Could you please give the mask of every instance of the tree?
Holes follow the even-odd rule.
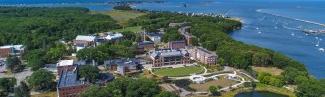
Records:
[[[9,71],[14,73],[15,72],[22,69],[23,68],[21,64],[21,62],[19,58],[15,56],[9,56],[6,61],[7,62],[7,66],[6,67]]]
[[[55,78],[55,76],[49,71],[42,69],[40,69],[36,71],[32,73],[32,74],[27,80],[28,84],[30,85],[32,89],[39,90],[47,90],[51,88],[52,83]]]
[[[65,55],[67,55],[68,52],[67,49],[64,44],[56,44],[55,46],[49,49],[46,53],[45,58],[47,63],[54,63],[58,61],[56,60],[58,60]]]
[[[79,70],[79,75],[81,78],[85,78],[86,81],[90,82],[94,82],[98,79],[99,75],[99,69],[97,67],[90,65],[83,65],[85,66],[81,66]]]
[[[220,95],[219,89],[220,89],[218,85],[218,87],[214,86],[210,86],[209,89],[210,93],[214,96]]]
[[[110,95],[110,94],[107,90],[102,88],[102,87],[94,85],[92,86],[91,86],[88,88],[87,88],[85,92],[81,93],[81,97],[113,97],[111,96]]]
[[[298,86],[296,94],[297,97],[324,97],[325,95],[325,85],[324,80],[309,79],[309,80],[302,83],[298,85]]]
[[[109,83],[104,87],[92,86],[82,93],[81,97],[154,97],[154,96],[159,94],[161,91],[158,85],[155,81],[147,79],[139,79],[123,78],[119,78]],[[156,96],[159,97],[166,97],[162,95],[171,95],[169,94],[162,93],[161,96]],[[178,97],[176,96],[170,96],[173,97]]]
[[[155,97],[179,97],[179,96],[173,93],[165,91],[160,92],[157,96],[156,94]]]
[[[14,93],[14,97],[30,97],[30,91],[28,87],[25,82],[20,82],[20,85],[19,86],[15,88]]]
[[[16,86],[16,79],[14,78],[0,78],[0,96],[3,97],[7,96],[9,92],[12,92],[14,87],[15,84]]]
[[[169,28],[171,29],[167,29],[166,32],[167,33],[164,33],[162,37],[162,41],[166,43],[170,41],[175,41],[183,39],[183,37],[178,31],[176,28]]]

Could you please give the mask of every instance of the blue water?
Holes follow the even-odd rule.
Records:
[[[325,78],[325,53],[318,50],[321,48],[325,48],[325,35],[307,35],[299,30],[304,29],[325,29],[325,27],[317,24],[325,24],[325,1],[316,1],[318,0],[309,1],[291,0],[293,1],[273,0],[201,0],[167,0],[163,3],[147,3],[135,4],[136,8],[143,9],[168,11],[183,12],[212,13],[223,14],[228,16],[240,18],[244,25],[242,29],[234,32],[230,35],[235,39],[250,44],[271,49],[280,52],[305,64],[310,74],[318,78]],[[46,3],[39,3],[40,0],[6,0],[2,1],[0,0],[0,5],[31,6],[73,6],[86,7],[92,10],[96,10],[100,11],[107,10],[111,10],[112,5],[105,3],[113,0],[41,0]],[[183,7],[184,2],[189,6]],[[314,23],[305,22],[300,20],[310,21]]]
[[[290,96],[284,95],[283,95],[275,93],[263,91],[253,91],[251,92],[246,92],[240,93],[235,95],[235,97],[288,97]]]

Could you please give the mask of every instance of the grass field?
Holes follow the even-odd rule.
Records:
[[[126,31],[137,32],[142,32],[143,30],[142,31],[141,26],[137,26],[133,27],[128,27],[120,29],[112,30],[112,32],[122,32]]]
[[[146,13],[135,11],[127,11],[117,10],[114,10],[110,11],[104,13],[110,16],[119,23],[119,24],[124,26],[127,25],[128,21],[128,20],[133,19],[146,14]]]
[[[259,72],[264,72],[269,73],[273,75],[282,75],[280,74],[284,71],[281,69],[279,69],[275,67],[255,67],[254,65],[253,70],[255,71],[261,73]]]
[[[154,70],[154,74],[161,76],[177,77],[186,76],[188,76],[192,74],[196,74],[203,73],[204,71],[203,67],[197,66],[189,66],[191,67],[187,67],[173,68],[166,68],[156,69]]]

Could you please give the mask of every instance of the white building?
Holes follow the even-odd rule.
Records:
[[[87,47],[92,47],[96,46],[96,38],[97,40],[96,36],[90,36],[82,35],[78,35],[75,40],[74,43],[75,46],[77,51],[78,51]]]
[[[107,32],[107,36],[104,38],[111,41],[113,40],[117,40],[122,38],[123,36],[123,34],[116,32]]]
[[[0,58],[5,58],[11,55],[18,56],[19,57],[23,52],[24,54],[25,47],[22,45],[6,45],[4,46],[0,46]]]

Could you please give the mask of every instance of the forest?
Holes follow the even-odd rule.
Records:
[[[114,29],[121,28],[112,18],[106,15],[98,14],[91,14],[89,10],[85,8],[58,8],[24,7],[0,7],[0,45],[17,44],[22,44],[26,45],[28,49],[45,49],[49,48],[54,45],[57,40],[72,40],[76,35],[81,34],[88,34],[106,31]]]

